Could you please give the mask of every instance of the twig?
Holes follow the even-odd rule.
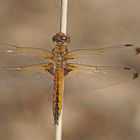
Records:
[[[59,119],[58,124],[55,124],[55,140],[62,140],[62,118],[63,110],[62,108],[61,114]]]
[[[67,30],[67,14],[68,4],[68,0],[61,0],[61,11],[60,16],[61,14],[60,19],[60,32],[62,32],[66,34]]]
[[[66,34],[67,30],[67,12],[68,4],[68,0],[61,0],[61,6],[60,21],[60,32],[62,32]],[[63,104],[62,102],[62,107],[61,114],[59,119],[58,124],[55,125],[55,140],[62,140],[62,120],[63,108]],[[63,91],[61,92],[64,92],[64,84],[63,87]]]

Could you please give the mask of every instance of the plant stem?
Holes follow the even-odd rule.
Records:
[[[67,30],[67,12],[68,4],[68,0],[61,0],[61,6],[60,21],[60,32],[62,32],[66,34]],[[63,104],[62,102],[62,107],[61,114],[59,119],[58,124],[55,124],[55,140],[62,140],[62,122],[63,108]],[[63,91],[62,91],[64,94],[64,80],[63,83]]]
[[[68,7],[68,0],[61,0],[61,11],[60,16],[61,14],[60,19],[60,32],[62,32],[66,34],[67,30],[67,13],[68,9],[67,11]]]
[[[58,124],[55,124],[55,140],[62,140],[62,116],[63,110],[62,108],[61,114],[59,119]]]

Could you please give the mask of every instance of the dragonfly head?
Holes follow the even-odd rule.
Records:
[[[55,35],[54,35],[52,39],[54,44],[60,46],[67,46],[70,42],[70,37],[67,35],[61,32],[59,33],[58,33]]]

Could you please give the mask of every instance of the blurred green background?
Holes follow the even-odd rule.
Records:
[[[64,98],[63,130],[63,140],[140,140],[140,134],[140,79],[117,86],[95,91],[83,91],[71,89],[66,88]],[[68,32],[72,39],[69,49],[88,48],[92,48],[109,45],[114,45],[124,43],[129,43],[140,44],[140,10],[139,6],[140,2],[137,0],[116,0],[88,0],[84,1],[78,0],[70,0],[69,4],[68,25]],[[54,140],[54,131],[52,111],[52,87],[36,90],[23,88],[27,86],[25,85],[21,88],[16,88],[12,87],[8,88],[0,86],[0,140]],[[14,44],[24,46],[52,49],[53,45],[52,46],[51,38],[59,29],[60,0],[0,0],[0,41]],[[138,71],[140,72],[140,56],[129,62],[129,65],[134,67]]]

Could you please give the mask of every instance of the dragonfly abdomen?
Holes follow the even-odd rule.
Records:
[[[58,121],[60,117],[62,109],[63,93],[64,76],[64,72],[63,68],[57,68],[55,69],[54,78],[54,86],[53,101],[53,112],[54,120],[54,124],[58,124]]]

